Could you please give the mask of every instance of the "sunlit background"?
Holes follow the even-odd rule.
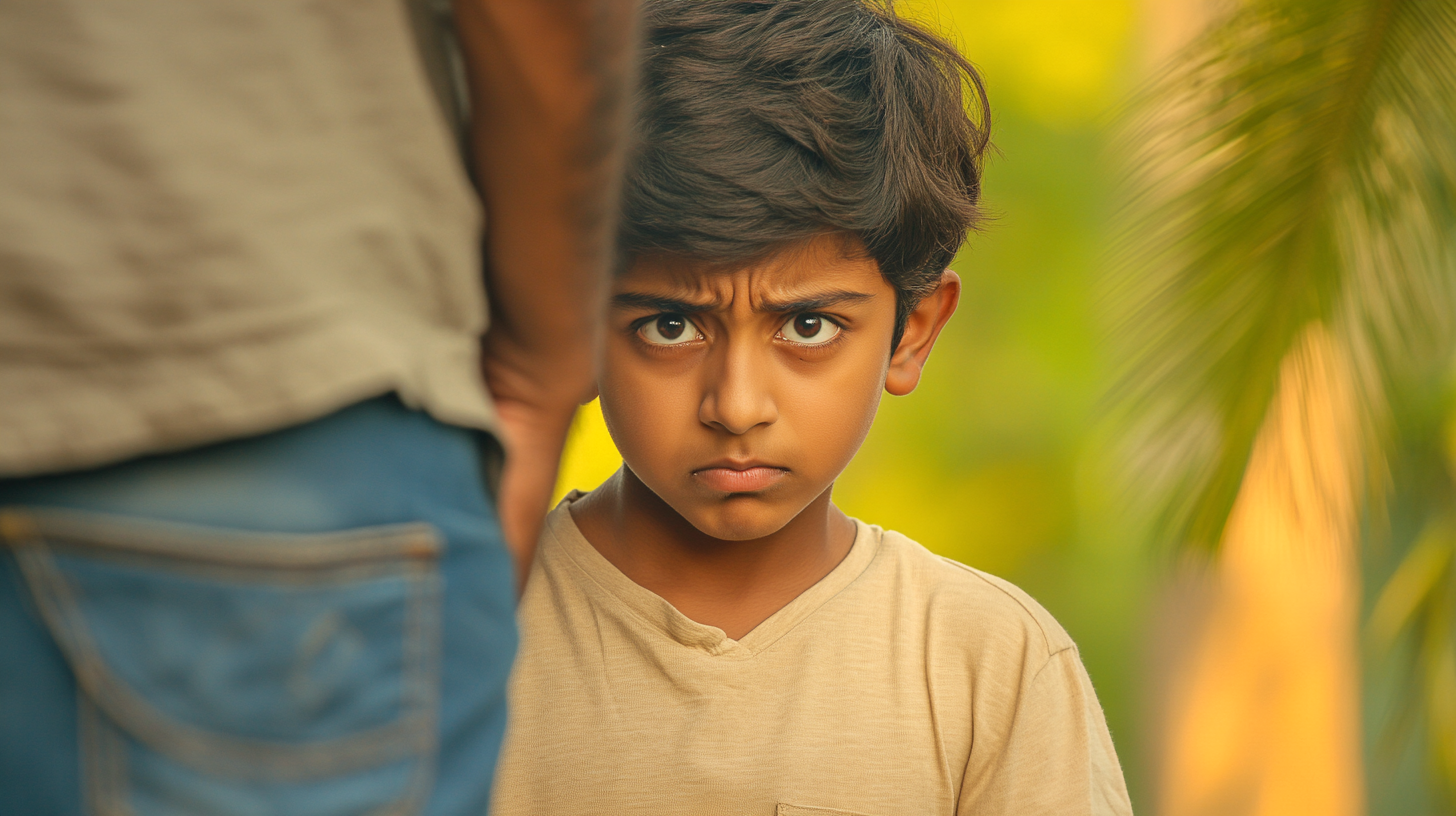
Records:
[[[1275,350],[1267,380],[1272,408],[1250,420],[1263,446],[1251,462],[1220,553],[1211,560],[1160,540],[1130,507],[1108,406],[1118,367],[1106,272],[1120,225],[1118,160],[1130,154],[1126,122],[1135,92],[1156,80],[1225,4],[1201,0],[1016,0],[1009,2],[902,0],[896,7],[952,35],[984,73],[994,112],[995,155],[986,168],[984,203],[995,217],[952,264],[967,285],[959,312],[941,338],[920,388],[908,398],[886,397],[866,446],[835,486],[835,500],[846,512],[907,534],[930,549],[1016,582],[1048,608],[1074,636],[1104,707],[1138,813],[1263,814],[1448,813],[1451,800],[1440,792],[1441,735],[1420,725],[1430,713],[1400,705],[1413,688],[1391,661],[1421,662],[1420,649],[1395,635],[1423,606],[1396,593],[1385,612],[1393,646],[1372,647],[1364,621],[1424,524],[1428,505],[1450,501],[1399,490],[1365,506],[1363,488],[1328,478],[1330,471],[1381,471],[1376,487],[1448,483],[1420,475],[1443,464],[1418,455],[1446,432],[1442,386],[1427,385],[1424,407],[1394,414],[1414,432],[1389,435],[1417,454],[1381,458],[1345,443],[1360,423],[1344,396],[1357,391],[1339,343],[1315,324]],[[598,485],[621,464],[594,403],[581,412],[569,444],[558,492]],[[1433,543],[1425,570],[1449,580],[1449,551]],[[1354,574],[1358,538],[1363,540],[1363,586]],[[1449,637],[1450,625],[1426,626],[1427,639]],[[1314,485],[1315,509],[1300,495],[1300,479]],[[1456,701],[1456,663],[1451,661],[1449,697]],[[1350,9],[1397,5],[1349,1]],[[1447,675],[1424,670],[1428,687]],[[1445,739],[1456,758],[1456,733]],[[1387,726],[1404,715],[1404,730]]]

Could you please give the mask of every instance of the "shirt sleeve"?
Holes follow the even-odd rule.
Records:
[[[1013,708],[1004,739],[993,739],[998,745],[979,744],[973,748],[960,793],[957,816],[1131,816],[1131,808],[1126,787],[1100,705],[1075,647],[1053,653],[1009,705]]]

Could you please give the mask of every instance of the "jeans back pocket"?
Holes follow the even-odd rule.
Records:
[[[39,610],[77,677],[86,799],[96,814],[299,814],[306,816],[409,813],[419,810],[433,779],[439,663],[440,540],[429,525],[410,524],[317,535],[276,535],[157,523],[70,511],[10,509],[0,512],[0,536],[13,549]]]

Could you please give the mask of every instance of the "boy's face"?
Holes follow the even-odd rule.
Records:
[[[936,334],[955,307],[959,281],[949,272],[941,290],[918,308],[894,357],[890,352],[896,305],[895,292],[856,240],[830,234],[742,267],[724,271],[699,262],[663,257],[643,257],[616,281],[599,389],[606,422],[628,468],[663,501],[702,533],[723,540],[751,540],[777,532],[830,487],[863,441],[874,417],[882,388],[901,394],[913,389]]]

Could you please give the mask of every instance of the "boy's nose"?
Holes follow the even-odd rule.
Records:
[[[705,379],[699,415],[700,421],[711,427],[719,428],[735,435],[741,435],[756,427],[773,424],[778,418],[778,410],[769,385],[767,360],[758,360],[754,350],[746,344],[729,342],[717,355],[717,365],[704,366]]]

